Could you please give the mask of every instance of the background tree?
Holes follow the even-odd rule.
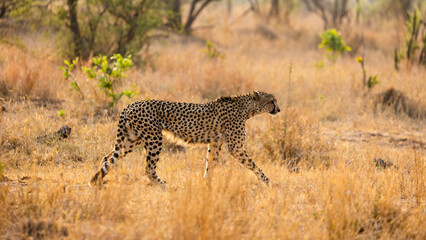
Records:
[[[12,6],[13,2],[12,0],[1,0],[0,3],[0,18],[1,18],[5,17],[7,12],[9,11]]]
[[[169,10],[167,12],[167,21],[166,25],[174,29],[180,30],[182,26],[182,22],[181,5],[181,0],[166,0],[166,5]]]
[[[77,20],[77,4],[78,0],[67,0],[68,12],[68,17],[69,23],[65,23],[67,27],[68,27],[72,34],[73,46],[74,52],[74,56],[83,56],[83,45],[79,24]],[[84,55],[87,55],[86,51]]]
[[[183,22],[181,10],[182,5],[180,0],[166,0],[168,5],[168,21],[167,25],[172,27],[176,31],[185,33],[186,34],[190,34],[193,29],[192,28],[193,24],[202,11],[204,10],[206,6],[215,1],[220,1],[218,0],[191,0],[188,14],[186,18],[185,22]]]
[[[266,16],[266,21],[268,22],[273,19],[275,19],[279,21],[283,21],[283,23],[288,24],[290,20],[290,14],[295,10],[297,6],[299,1],[297,0],[281,0],[283,1],[275,0],[271,0],[271,2],[269,12],[267,18]]]
[[[409,14],[413,7],[415,1],[413,0],[398,0],[396,1],[400,8],[405,19],[407,19],[411,16]]]
[[[78,56],[84,59],[88,59],[91,54],[96,55],[101,54],[110,55],[117,53],[124,55],[129,52],[136,52],[145,47],[149,40],[149,32],[160,25],[163,14],[161,7],[161,2],[153,0],[52,0],[44,0],[32,1],[26,0],[19,3],[14,11],[14,16],[25,19],[34,24],[48,26],[59,32],[59,39],[64,55],[69,58],[73,58]]]
[[[271,17],[278,18],[279,18],[280,11],[280,7],[279,0],[271,0],[271,6],[269,12],[269,14],[268,18],[273,18]]]
[[[410,19],[410,14],[417,5],[417,7],[422,4],[421,3],[422,0],[386,0],[381,2],[380,7],[382,11],[382,15],[389,17],[401,16],[406,20]]]
[[[338,28],[342,23],[344,18],[347,18],[350,10],[349,1],[347,0],[302,0],[305,5],[309,11],[314,13],[318,15],[322,18],[324,25],[324,30],[331,27]]]

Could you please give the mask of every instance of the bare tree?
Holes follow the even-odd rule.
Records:
[[[269,12],[268,19],[273,18],[273,17],[277,19],[279,17],[280,11],[280,7],[279,0],[272,0],[271,2],[271,6]]]
[[[227,12],[228,18],[231,14],[232,10],[232,0],[227,0]]]
[[[72,55],[87,59],[91,53],[95,54],[99,53],[106,54],[119,53],[123,55],[135,50],[141,49],[149,40],[148,31],[156,27],[160,17],[156,15],[157,3],[155,0],[140,0],[136,1],[118,0],[89,1],[67,0],[67,16],[65,24],[71,33],[72,39]],[[84,4],[79,7],[78,4]]]
[[[13,0],[0,0],[0,18],[2,18],[4,17],[13,9],[17,2]]]
[[[209,4],[214,1],[218,1],[216,0],[192,0],[189,13],[186,21],[184,25],[184,31],[186,34],[190,34],[192,30],[192,25],[203,9]]]
[[[149,1],[141,0],[143,1],[133,3],[135,5],[129,5],[131,11],[124,7],[122,9],[116,5],[108,8],[108,12],[112,15],[120,19],[126,23],[126,27],[124,31],[120,31],[117,38],[117,44],[115,49],[113,52],[124,54],[129,50],[129,43],[136,39],[139,33],[143,29],[140,27],[144,27],[144,23],[141,23],[141,21],[146,20],[147,13],[151,8],[155,1]]]
[[[409,19],[409,14],[413,7],[415,0],[397,0],[396,3],[398,6],[396,7],[400,8],[405,19]]]
[[[262,17],[262,13],[259,2],[256,0],[248,0],[251,9],[250,10],[257,15],[261,17]]]
[[[185,22],[183,22],[181,10],[181,0],[165,0],[166,4],[166,8],[171,12],[168,15],[166,25],[177,31],[181,31],[186,34],[190,34],[192,30],[192,26],[195,21],[200,14],[205,8],[206,6],[215,1],[221,1],[219,0],[191,0],[190,5],[189,12]]]
[[[348,0],[302,0],[306,6],[308,10],[314,13],[319,15],[322,19],[324,24],[324,29],[327,29],[331,23],[332,26],[338,28],[342,23],[344,18],[348,17],[349,11]]]
[[[7,2],[9,1],[5,0],[2,0],[0,7],[0,18],[3,18],[5,15],[7,11],[8,7]]]
[[[268,15],[267,14],[266,21],[268,22],[272,19],[274,18],[279,21],[283,21],[286,24],[288,24],[290,19],[290,15],[293,10],[295,10],[297,3],[298,0],[281,0],[283,1],[277,0],[271,0],[271,3]]]

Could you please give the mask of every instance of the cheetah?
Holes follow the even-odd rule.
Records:
[[[261,113],[268,113],[275,115],[280,112],[275,95],[259,91],[255,91],[248,94],[228,97],[221,97],[213,101],[201,104],[191,103],[172,102],[159,100],[147,100],[135,102],[127,106],[122,112],[119,118],[117,134],[114,150],[104,157],[100,168],[91,179],[90,184],[94,185],[101,184],[103,178],[110,170],[112,166],[116,164],[117,160],[132,152],[137,145],[142,144],[146,151],[146,175],[154,183],[166,187],[166,182],[157,176],[157,165],[163,145],[163,133],[168,133],[189,144],[199,143],[208,145],[204,177],[208,178],[210,167],[211,171],[218,160],[222,145],[226,143],[229,153],[243,165],[254,173],[260,181],[267,185],[269,184],[269,179],[248,155],[245,149],[246,131],[245,124],[247,120]]]

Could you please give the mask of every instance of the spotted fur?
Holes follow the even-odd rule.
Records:
[[[276,99],[273,95],[263,92],[254,92],[249,94],[230,97],[222,97],[210,102],[201,104],[173,102],[157,100],[149,100],[136,102],[129,105],[124,109],[120,116],[115,146],[113,151],[103,158],[100,170],[91,179],[91,184],[99,184],[104,176],[108,173],[111,167],[121,158],[132,152],[137,145],[142,144],[147,152],[146,161],[146,174],[151,181],[164,186],[166,182],[157,177],[157,165],[163,145],[163,132],[168,132],[189,144],[196,143],[208,144],[205,173],[204,177],[208,177],[210,168],[217,162],[222,145],[226,142],[230,154],[244,166],[255,173],[259,179],[268,185],[269,179],[248,155],[245,149],[246,130],[245,125],[246,121],[256,115],[263,113],[277,114],[280,110]]]

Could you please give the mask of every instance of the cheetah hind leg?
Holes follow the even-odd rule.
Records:
[[[91,180],[89,184],[93,186],[98,186],[102,185],[102,180],[107,174],[111,168],[111,167],[115,165],[118,159],[125,157],[127,154],[132,152],[134,147],[140,144],[141,142],[132,132],[127,130],[128,129],[123,129],[119,128],[118,131],[117,138],[114,150],[104,157],[99,171],[95,173]],[[124,151],[124,154],[121,153]]]
[[[157,164],[159,160],[159,156],[161,152],[162,148],[162,137],[161,133],[155,135],[149,140],[145,142],[145,148],[147,153],[146,162],[146,174],[149,179],[152,183],[156,185],[160,185],[164,190],[167,186],[166,182],[160,179],[157,174]]]
[[[206,159],[206,165],[205,169],[204,178],[209,178],[209,173],[213,171],[214,167],[218,164],[219,160],[219,153],[221,150],[222,143],[211,143],[213,144],[209,144],[208,147]]]
[[[89,185],[94,186],[100,186],[102,185],[102,181],[103,179],[106,175],[107,174],[110,167],[110,166],[108,163],[108,159],[111,158],[114,153],[114,151],[111,151],[109,154],[104,157],[102,162],[100,170],[96,172],[94,176],[92,178],[89,183]]]

